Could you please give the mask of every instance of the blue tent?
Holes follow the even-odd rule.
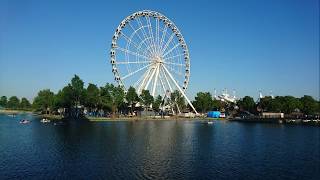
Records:
[[[221,113],[218,111],[210,111],[207,113],[207,117],[215,118],[219,118]]]

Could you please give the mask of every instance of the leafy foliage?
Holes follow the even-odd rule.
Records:
[[[136,103],[139,102],[139,98],[134,87],[130,86],[128,90],[126,95],[126,99],[129,105],[131,105],[131,113],[133,113],[133,110]]]
[[[148,107],[153,103],[154,99],[152,95],[150,94],[149,90],[142,90],[142,91],[140,95],[140,101],[142,105],[146,108]]]
[[[33,103],[33,107],[38,110],[47,111],[49,108],[49,112],[53,110],[54,105],[54,101],[55,97],[54,93],[49,90],[51,89],[45,89],[40,91],[39,92],[38,94],[35,98]]]
[[[303,113],[310,115],[311,115],[318,113],[319,115],[320,111],[319,102],[318,102],[315,100],[310,96],[309,96],[306,95],[301,98],[300,99],[302,109],[301,109]]]
[[[6,96],[2,96],[0,99],[0,106],[2,107],[6,107],[7,105],[7,103],[8,101]]]
[[[152,105],[152,107],[155,112],[159,112],[160,106],[162,102],[162,98],[159,94],[154,101]]]
[[[194,100],[193,104],[197,111],[202,112],[202,113],[207,112],[207,111],[212,109],[213,108],[213,104],[212,95],[208,92],[198,92],[195,98],[195,102]]]
[[[31,105],[29,101],[24,97],[21,99],[20,106],[21,107],[19,108],[24,109],[26,110],[31,108]]]
[[[122,88],[121,87],[117,87],[112,84],[107,83],[105,86],[100,88],[101,96],[101,103],[103,108],[110,108],[112,111],[114,115],[115,113],[120,106],[124,101],[124,92]]]
[[[7,103],[7,108],[14,109],[18,109],[20,106],[20,101],[18,97],[17,96],[13,96],[11,97],[10,97],[8,102]]]
[[[72,93],[73,98],[72,98],[74,102],[72,103],[76,106],[81,105],[84,101],[85,97],[84,82],[78,77],[80,76],[75,75],[74,76],[71,81],[71,85]]]
[[[252,113],[256,112],[255,111],[255,103],[253,98],[249,96],[245,96],[245,97],[238,101],[238,105],[240,108],[240,109],[248,111]]]
[[[175,112],[181,111],[182,113],[185,110],[186,106],[184,98],[181,93],[177,90],[175,90],[175,91],[171,93],[171,97],[170,98],[172,102],[171,105],[172,103]]]
[[[90,108],[96,108],[100,103],[101,105],[100,100],[100,91],[98,87],[96,85],[89,83],[89,84],[86,90],[86,96],[85,105]]]

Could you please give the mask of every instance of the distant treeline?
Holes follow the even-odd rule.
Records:
[[[236,113],[238,112],[245,111],[249,112],[253,114],[258,114],[261,112],[282,112],[286,114],[297,113],[302,113],[307,115],[311,115],[320,114],[320,102],[316,100],[311,96],[306,95],[300,98],[298,98],[291,96],[278,96],[274,97],[268,96],[262,98],[255,102],[253,98],[249,96],[246,96],[242,98],[235,103],[226,102],[222,101],[212,98],[212,95],[208,92],[198,92],[193,103],[197,111],[204,113],[211,110],[217,110]]]
[[[131,114],[135,111],[145,109],[152,110],[156,113],[160,111],[160,105],[170,105],[175,112],[185,112],[191,109],[186,103],[180,92],[176,91],[172,92],[170,97],[166,103],[160,95],[154,98],[148,90],[143,90],[139,96],[134,87],[129,87],[126,93],[122,88],[106,82],[105,86],[100,87],[90,82],[86,88],[83,81],[76,74],[67,85],[60,90],[56,94],[48,89],[40,90],[34,100],[32,104],[25,98],[20,99],[15,96],[10,97],[8,100],[6,96],[0,97],[0,106],[4,108],[13,109],[31,110],[46,113],[61,114],[69,116],[79,116],[79,108],[82,114],[84,109],[88,114],[97,114],[97,112],[109,113],[114,115],[119,114]],[[192,103],[198,112],[205,113],[212,110],[216,110],[235,113],[241,111],[246,111],[256,115],[262,112],[282,112],[288,114],[297,112],[309,115],[320,114],[320,102],[311,97],[306,95],[300,98],[289,96],[277,96],[273,98],[269,96],[262,98],[255,102],[253,98],[249,96],[245,96],[235,103],[231,103],[215,100],[209,92],[197,92],[195,99]],[[135,105],[139,103],[139,107]]]

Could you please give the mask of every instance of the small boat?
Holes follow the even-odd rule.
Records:
[[[30,123],[30,121],[26,119],[22,119],[20,122],[20,124],[25,124]]]
[[[213,124],[213,121],[209,121],[206,123],[210,124]]]
[[[51,121],[48,119],[44,118],[39,122],[45,123],[49,123]]]

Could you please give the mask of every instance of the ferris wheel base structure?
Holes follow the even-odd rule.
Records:
[[[190,61],[188,47],[179,29],[169,18],[158,12],[147,10],[142,10],[134,13],[126,17],[118,26],[112,38],[111,50],[110,53],[112,69],[116,82],[125,90],[130,86],[134,86],[139,95],[143,90],[149,90],[153,97],[165,95],[167,91],[172,92],[177,89],[186,100],[195,113],[198,114],[191,102],[186,95],[186,91],[189,83],[190,73]]]

